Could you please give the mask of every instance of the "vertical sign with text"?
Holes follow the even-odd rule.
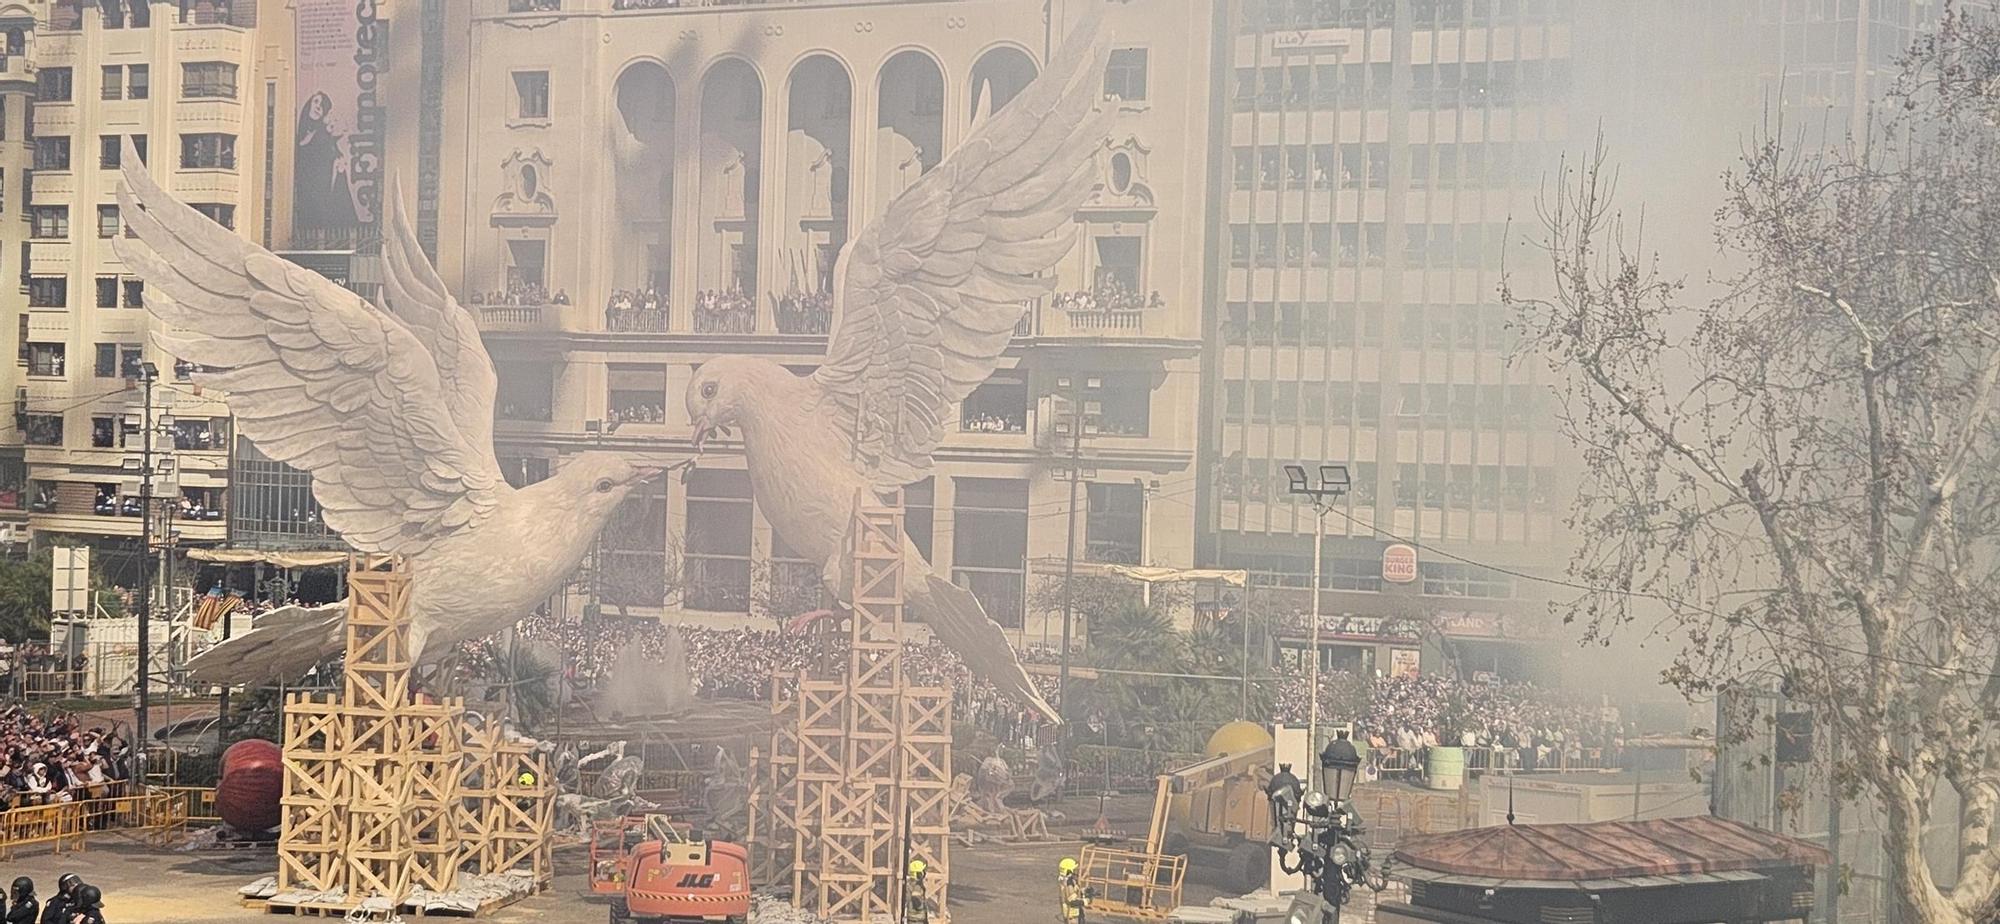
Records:
[[[383,112],[377,90],[383,35],[376,0],[296,0],[296,115],[293,160],[293,246],[308,249],[347,249],[377,220],[381,198]]]

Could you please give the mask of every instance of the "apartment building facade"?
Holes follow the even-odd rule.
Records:
[[[0,254],[19,254],[28,236],[25,183],[32,160],[29,119],[35,86],[30,48],[36,31],[35,7],[23,1],[0,5],[0,36],[5,43],[0,65]],[[18,549],[27,538],[28,494],[27,466],[23,450],[24,435],[18,416],[25,408],[25,365],[17,364],[0,373],[0,389],[15,398],[16,425],[0,431],[0,551]],[[18,317],[26,307],[26,292],[16,287],[0,287],[0,305],[7,316]],[[25,359],[25,340],[17,326],[12,330],[15,352]]]
[[[1547,363],[1516,355],[1517,332],[1498,294],[1502,279],[1533,280],[1546,269],[1537,204],[1550,183],[1591,156],[1601,132],[1626,205],[1645,208],[1646,243],[1693,277],[1715,269],[1712,212],[1724,193],[1719,178],[1762,126],[1801,133],[1814,143],[1839,140],[1894,78],[1896,58],[1942,8],[1936,3],[1784,0],[1657,5],[1559,0],[1230,0],[1218,40],[1211,307],[1204,364],[1204,482],[1199,549],[1203,562],[1253,571],[1289,659],[1305,656],[1316,510],[1290,491],[1283,464],[1344,464],[1354,484],[1324,519],[1322,664],[1387,674],[1435,661],[1445,644],[1468,673],[1545,680],[1560,670],[1559,628],[1547,614],[1552,589],[1532,576],[1559,575],[1571,549],[1561,527],[1576,482],[1575,455],[1559,434]]]
[[[117,258],[112,244],[122,233],[116,200],[119,170],[128,151],[135,151],[157,181],[218,223],[239,230],[260,228],[265,201],[254,181],[262,168],[266,125],[258,69],[256,2],[153,3],[140,0],[57,2],[37,5],[35,27],[26,52],[34,87],[23,109],[28,162],[19,174],[25,233],[18,270],[24,301],[17,310],[20,361],[16,416],[28,468],[28,519],[37,538],[95,545],[129,562],[141,529],[139,461],[147,438],[158,456],[156,535],[184,547],[221,544],[227,536],[226,497],[232,430],[225,405],[190,382],[191,368],[149,344],[143,285]]]

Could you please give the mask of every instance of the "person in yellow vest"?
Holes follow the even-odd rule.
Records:
[[[1062,919],[1067,924],[1084,924],[1084,914],[1088,899],[1088,890],[1084,887],[1077,862],[1074,858],[1064,857],[1059,863],[1059,885]]]
[[[925,881],[927,866],[921,859],[913,859],[908,863],[904,893],[905,911],[902,924],[928,924],[928,905]]]

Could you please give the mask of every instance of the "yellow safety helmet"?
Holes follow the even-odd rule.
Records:
[[[531,771],[522,771],[517,778],[518,784],[522,786],[535,786],[537,779],[536,775]]]
[[[920,859],[912,859],[908,865],[908,873],[913,876],[924,874],[927,868],[926,864]]]
[[[1059,871],[1065,874],[1077,872],[1078,864],[1074,858],[1064,857],[1059,863]]]

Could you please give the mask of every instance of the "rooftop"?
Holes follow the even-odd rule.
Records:
[[[1395,864],[1437,873],[1508,880],[1573,881],[1762,871],[1829,864],[1832,857],[1816,845],[1725,819],[1701,816],[1631,822],[1497,826],[1408,839],[1394,854]]]

